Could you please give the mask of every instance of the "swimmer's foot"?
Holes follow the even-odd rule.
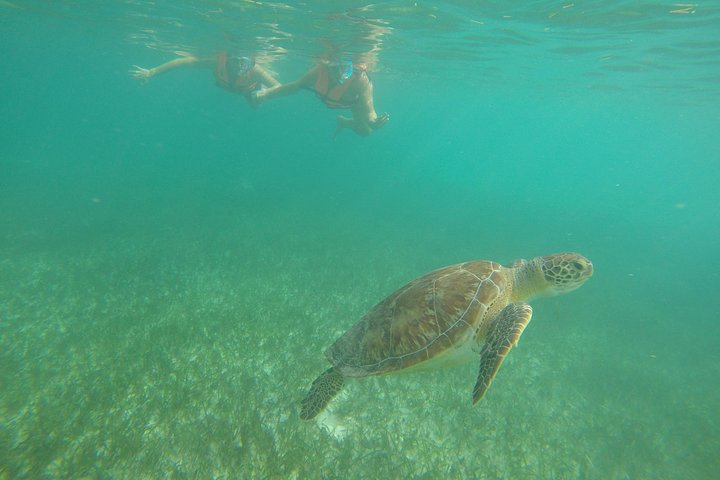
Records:
[[[333,135],[333,138],[337,137],[342,130],[347,127],[351,127],[353,123],[353,119],[341,116],[338,116],[336,120],[336,129]]]

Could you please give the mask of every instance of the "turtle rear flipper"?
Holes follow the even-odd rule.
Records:
[[[477,381],[473,391],[473,404],[477,403],[484,395],[510,349],[517,344],[520,336],[532,317],[532,309],[529,305],[521,303],[507,305],[497,316],[493,326],[480,352],[480,366]]]
[[[306,420],[312,419],[321,412],[334,397],[339,393],[343,386],[344,378],[335,368],[330,368],[313,381],[310,389],[301,404],[300,418]]]

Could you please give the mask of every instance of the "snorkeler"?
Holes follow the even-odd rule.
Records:
[[[314,91],[317,97],[331,109],[350,109],[353,117],[338,116],[336,135],[344,128],[350,128],[359,135],[366,136],[385,125],[389,118],[389,114],[385,113],[378,115],[375,110],[373,100],[373,86],[367,74],[365,65],[346,60],[337,59],[332,61],[324,60],[297,80],[292,82],[255,92],[253,96],[260,102],[266,99],[292,94],[304,88]]]
[[[215,57],[199,58],[192,55],[183,56],[152,68],[148,69],[135,65],[130,71],[131,75],[142,80],[146,80],[157,75],[180,67],[191,66],[200,66],[214,68],[215,79],[217,85],[231,92],[242,94],[251,105],[257,105],[255,94],[266,88],[276,87],[281,84],[265,69],[256,63],[256,58],[240,54],[231,54],[226,51],[220,51]]]

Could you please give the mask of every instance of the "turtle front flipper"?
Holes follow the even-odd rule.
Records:
[[[300,418],[306,420],[312,419],[321,412],[334,397],[339,393],[343,386],[344,382],[344,377],[334,368],[330,368],[313,381],[310,389],[301,404]]]
[[[484,395],[510,349],[517,344],[520,336],[532,317],[532,308],[525,303],[508,304],[497,316],[493,326],[480,352],[480,366],[477,381],[473,391],[473,404],[477,403]]]

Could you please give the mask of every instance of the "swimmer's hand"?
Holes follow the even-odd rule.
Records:
[[[388,113],[384,113],[380,115],[375,119],[375,120],[369,123],[370,129],[371,127],[374,131],[382,127],[389,121],[390,117]]]
[[[147,69],[136,65],[132,65],[134,66],[129,70],[129,74],[134,77],[140,80],[144,80],[145,81],[155,75],[152,69]]]
[[[249,95],[249,98],[251,105],[255,106],[259,106],[261,104],[265,101],[265,95],[266,89],[262,89],[251,92]]]

